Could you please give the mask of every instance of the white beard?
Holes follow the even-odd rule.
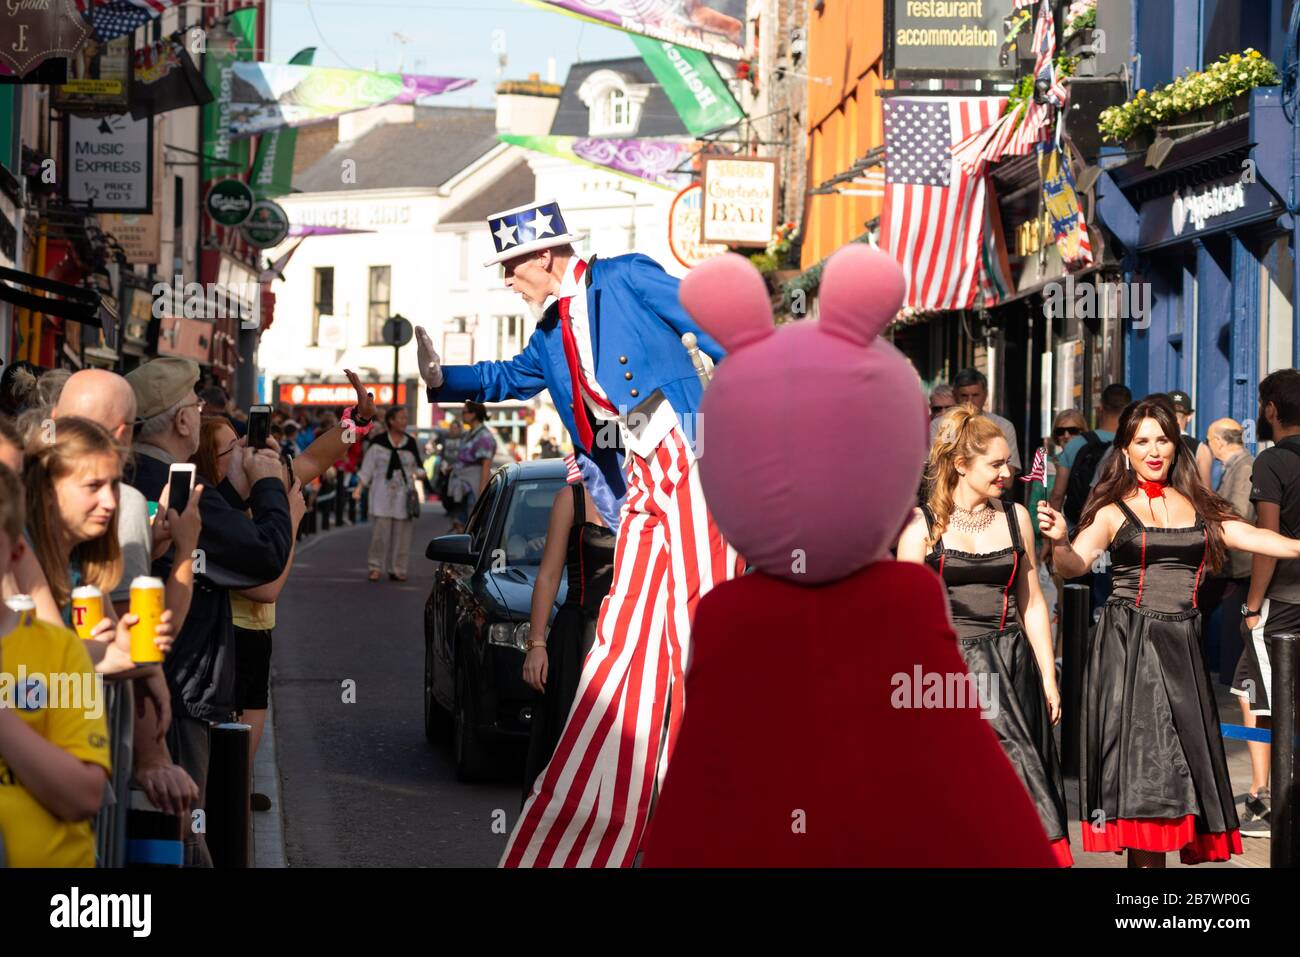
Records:
[[[525,305],[535,322],[540,322],[544,316],[546,309],[545,304],[539,304],[525,299]]]

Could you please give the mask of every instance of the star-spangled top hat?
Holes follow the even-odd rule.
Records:
[[[543,200],[490,215],[486,221],[494,243],[495,255],[483,264],[489,266],[533,252],[578,241],[582,236],[568,230],[557,202],[553,200]]]

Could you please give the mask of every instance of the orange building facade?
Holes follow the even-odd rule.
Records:
[[[806,118],[807,139],[808,187],[812,189],[849,169],[872,148],[883,145],[882,101],[877,92],[887,87],[884,77],[884,0],[808,0],[808,92]],[[867,223],[882,212],[882,199],[878,196],[811,194],[806,205],[801,265],[805,269],[823,260],[840,247],[865,233]],[[846,183],[841,188],[859,192],[878,191],[881,187]]]

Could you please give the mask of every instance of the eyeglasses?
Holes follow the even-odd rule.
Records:
[[[930,411],[932,416],[938,415],[955,407],[954,405],[936,405],[932,404],[930,407]]]
[[[197,412],[201,415],[205,405],[204,399],[196,399],[196,401],[182,406],[177,410],[179,412],[185,409],[192,408],[196,408]]]
[[[1062,427],[1054,430],[1054,436],[1059,437],[1067,435],[1074,436],[1081,435],[1083,431],[1081,428],[1075,427]]]

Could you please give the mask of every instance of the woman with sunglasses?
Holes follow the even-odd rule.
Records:
[[[1044,480],[1030,483],[1026,505],[1031,516],[1037,514],[1038,501],[1049,501],[1057,478],[1061,455],[1068,444],[1087,430],[1086,422],[1081,412],[1075,409],[1068,409],[1060,412],[1055,417],[1051,435],[1044,440],[1045,456]],[[1040,566],[1049,563],[1051,544],[1034,524],[1035,540]]]

